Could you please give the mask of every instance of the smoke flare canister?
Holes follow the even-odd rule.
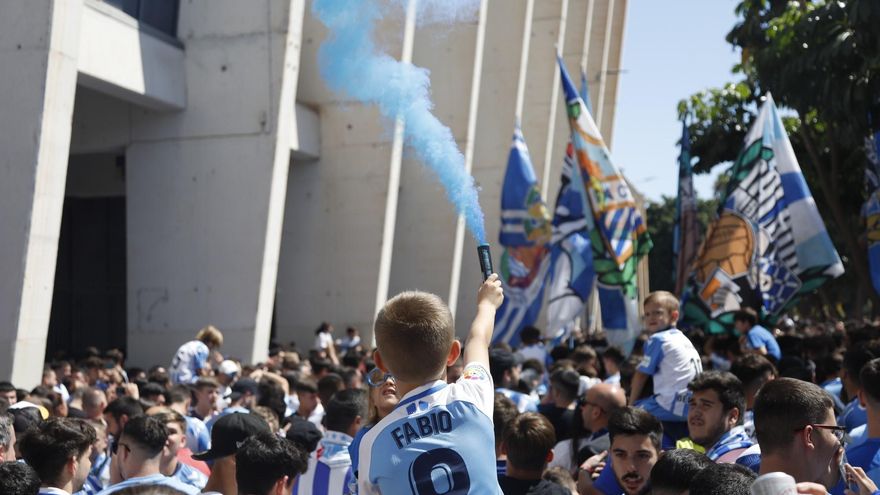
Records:
[[[482,271],[484,281],[489,278],[494,271],[493,266],[490,249],[490,246],[487,244],[480,244],[477,248],[481,271]]]

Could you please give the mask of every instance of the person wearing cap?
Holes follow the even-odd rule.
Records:
[[[215,493],[226,495],[239,493],[236,481],[236,470],[235,455],[240,445],[249,437],[261,432],[271,433],[270,427],[262,418],[255,414],[243,413],[233,413],[222,417],[216,422],[211,432],[211,446],[209,450],[192,455],[195,460],[212,461],[212,470],[204,489],[204,494]]]
[[[256,381],[248,377],[244,377],[235,382],[231,388],[231,392],[229,396],[229,405],[216,415],[211,418],[205,423],[209,433],[212,429],[214,424],[223,416],[234,413],[248,413],[252,407],[256,404],[257,395],[259,387]]]
[[[228,359],[221,362],[218,366],[215,375],[216,380],[219,384],[218,393],[218,408],[221,410],[229,406],[229,399],[232,392],[232,385],[238,377],[240,373],[239,365],[234,361]]]
[[[202,490],[180,482],[177,478],[165,476],[161,472],[161,462],[163,451],[168,441],[168,431],[164,424],[158,418],[147,416],[140,416],[128,421],[123,429],[121,437],[115,446],[116,452],[113,462],[117,462],[122,481],[111,485],[97,494],[102,495],[109,495],[131,487],[152,486],[161,486],[171,488],[188,495],[198,495]]]
[[[176,353],[169,368],[169,376],[173,384],[188,384],[196,382],[200,376],[207,376],[210,371],[209,359],[211,352],[219,349],[223,343],[223,334],[211,324],[198,331],[195,339],[182,345]]]
[[[324,421],[326,432],[321,440],[320,457],[314,462],[309,462],[308,470],[299,478],[294,494],[332,495],[344,493],[347,486],[352,491],[357,483],[351,468],[352,463],[348,448],[363,422],[362,411],[366,411],[366,393],[362,390],[344,390],[335,394],[327,403]]]
[[[489,352],[490,371],[495,387],[495,391],[502,394],[512,400],[517,406],[518,412],[537,412],[538,408],[537,401],[530,396],[512,389],[518,384],[523,360],[521,355],[502,348],[492,348]]]

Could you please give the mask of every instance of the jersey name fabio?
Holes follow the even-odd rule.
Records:
[[[466,366],[460,379],[453,384],[437,381],[426,384],[408,393],[391,413],[366,433],[359,447],[358,487],[360,495],[376,494],[409,493],[416,495],[446,494],[451,495],[502,494],[497,481],[494,445],[493,411],[494,389],[488,369],[479,363],[471,363]]]

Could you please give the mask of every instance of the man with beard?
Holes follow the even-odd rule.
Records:
[[[711,460],[721,463],[733,463],[752,443],[742,425],[745,402],[742,384],[732,373],[719,371],[708,371],[700,374],[687,387],[693,393],[689,399],[688,420],[688,429],[691,440],[706,450],[706,454]]]
[[[40,493],[67,494],[79,491],[83,486],[91,466],[90,454],[96,439],[95,430],[83,420],[63,418],[51,418],[25,434],[20,441],[23,458],[37,473],[41,481]]]
[[[588,478],[602,466],[601,461],[604,453],[589,459],[580,468],[578,483],[579,493],[609,495],[639,495],[648,492],[651,470],[658,460],[663,432],[662,423],[655,417],[642,409],[630,407],[624,407],[615,411],[609,419],[608,428],[611,444],[608,457],[610,466],[605,466],[591,487]]]
[[[843,451],[841,441],[845,436],[845,428],[837,425],[834,415],[833,402],[829,394],[814,384],[791,378],[780,378],[766,383],[757,396],[754,409],[756,433],[762,455],[759,475],[774,472],[783,472],[790,475],[798,482],[815,482],[831,489],[838,481],[838,464]]]

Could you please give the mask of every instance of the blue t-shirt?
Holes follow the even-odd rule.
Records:
[[[867,410],[860,405],[858,397],[855,398],[849,402],[841,415],[837,420],[837,424],[845,427],[848,432],[859,426],[867,424]]]
[[[208,366],[208,359],[210,355],[210,351],[206,344],[197,340],[193,340],[182,345],[178,350],[173,359],[170,367],[168,371],[170,380],[174,384],[186,384],[195,383],[199,376],[200,370]]]
[[[866,473],[880,466],[880,438],[868,438],[857,445],[851,446],[846,449],[846,455],[849,463],[854,466],[863,468]]]
[[[489,370],[480,363],[468,363],[457,383],[449,384],[439,380],[422,385],[404,396],[393,411],[365,434],[359,447],[358,486],[360,495],[401,493],[408,490],[415,494],[452,493],[479,495],[501,494],[496,473],[493,420],[494,390]]]
[[[210,435],[204,422],[197,418],[190,416],[185,416],[186,426],[186,447],[190,449],[193,453],[198,453],[206,451],[210,448]]]
[[[593,488],[605,495],[619,495],[625,493],[622,487],[619,483],[613,470],[610,454],[606,460],[606,464],[599,476],[593,483]]]
[[[529,395],[509,389],[499,387],[495,391],[503,395],[512,401],[513,401],[520,413],[529,412],[538,412],[538,401]]]
[[[781,358],[781,352],[778,344],[776,340],[768,330],[762,326],[757,325],[748,331],[747,338],[748,348],[755,349],[766,348],[767,354],[774,357],[778,362]]]

